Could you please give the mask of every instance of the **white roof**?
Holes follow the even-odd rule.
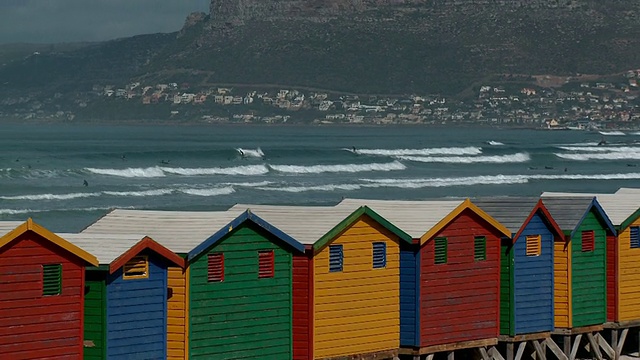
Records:
[[[355,199],[345,198],[335,208],[365,205],[400,229],[408,234],[413,238],[419,238],[426,233],[461,204],[464,200],[403,201],[389,200],[375,200]]]
[[[23,221],[0,221],[0,237],[1,237],[5,235],[19,226],[25,222]]]
[[[640,188],[621,188],[615,193],[618,194],[640,194]]]
[[[141,234],[146,235],[176,253],[187,253],[192,250],[244,212],[246,209],[231,211],[213,211],[209,212],[191,211],[169,211],[116,209],[101,218],[81,232],[87,234]]]
[[[269,223],[299,242],[306,245],[312,245],[361,206],[348,207],[346,206],[340,208],[313,206],[286,206],[237,204],[229,210],[238,212],[242,209],[250,209],[252,213]]]
[[[67,233],[58,233],[57,235],[88,252],[95,256],[98,260],[100,264],[109,264],[134,246],[144,238],[144,235],[110,234]]]
[[[602,207],[611,221],[615,226],[620,225],[639,209],[640,209],[640,191],[625,193],[620,193],[619,191],[614,194],[581,193],[544,192],[541,197],[596,197],[598,202]]]

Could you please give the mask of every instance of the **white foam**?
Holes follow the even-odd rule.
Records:
[[[441,148],[408,149],[356,149],[355,153],[366,155],[395,156],[412,156],[410,155],[418,156],[441,155],[475,155],[483,153],[480,147],[443,147]],[[349,149],[345,148],[344,150],[353,152],[353,149]]]
[[[356,190],[361,188],[363,186],[356,184],[327,184],[329,185],[306,186],[275,187],[263,187],[257,188],[261,190],[289,192],[296,193],[314,191],[324,191],[347,190]]]
[[[601,152],[605,153],[620,152],[624,153],[631,152],[640,152],[640,147],[618,146],[599,146],[595,147],[577,146],[559,146],[560,149],[568,151],[581,152]]]
[[[160,167],[150,167],[148,168],[134,168],[116,169],[84,168],[89,172],[101,175],[106,175],[123,177],[132,178],[148,178],[163,177],[166,175]]]
[[[491,140],[486,143],[492,146],[504,146],[505,144],[501,142]]]
[[[223,188],[219,188],[201,189],[180,189],[179,191],[186,194],[190,195],[201,196],[206,196],[204,197],[213,196],[226,195],[236,192],[232,187],[227,187]]]
[[[264,165],[247,165],[243,166],[240,166],[224,168],[220,167],[210,168],[179,168],[163,167],[159,169],[164,172],[179,175],[187,176],[210,175],[262,175],[268,173],[268,168]]]
[[[264,152],[260,149],[262,148],[252,149],[236,148],[236,150],[241,156],[246,157],[263,158],[264,156]]]
[[[159,196],[171,194],[174,191],[170,189],[154,189],[156,190],[136,191],[104,191],[103,193],[107,195],[116,196],[125,196],[138,197],[155,196]]]
[[[334,173],[341,172],[351,173],[375,171],[384,171],[405,170],[406,166],[398,161],[394,161],[389,163],[350,164],[338,165],[317,165],[309,166],[287,165],[269,165],[269,167],[276,171],[285,173],[306,174],[316,174],[330,172]]]
[[[635,151],[631,152],[620,152],[598,153],[579,153],[571,154],[559,153],[555,153],[556,156],[563,159],[579,161],[600,160],[636,160],[640,159],[640,152]]]
[[[27,213],[36,212],[38,211],[33,211],[29,209],[0,209],[0,215],[8,215],[23,214]]]
[[[602,135],[615,136],[623,136],[627,135],[623,132],[621,131],[600,131],[598,132]]]
[[[525,153],[515,153],[517,154],[486,156],[457,156],[435,157],[411,156],[399,156],[398,159],[418,162],[433,163],[463,163],[467,164],[472,163],[522,163],[530,160],[529,154]]]
[[[269,185],[273,183],[272,181],[264,181],[260,182],[248,182],[228,183],[223,183],[226,185],[242,187],[261,187]]]
[[[0,196],[0,199],[9,200],[67,200],[79,198],[96,197],[102,194],[99,192],[92,193],[78,193],[56,194],[35,194],[29,195],[7,196]]]

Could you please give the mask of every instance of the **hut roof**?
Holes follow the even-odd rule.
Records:
[[[618,194],[640,194],[640,188],[621,188],[615,193]]]
[[[344,199],[335,208],[348,207],[352,207],[359,204],[363,205],[365,204],[393,224],[401,229],[415,239],[420,238],[425,241],[440,230],[464,210],[469,209],[477,214],[505,235],[510,236],[512,235],[509,230],[471,202],[469,199],[463,200],[406,201],[384,200]]]
[[[606,213],[598,202],[595,197],[583,196],[547,196],[548,194],[543,193],[543,203],[549,211],[553,218],[565,233],[570,232],[570,235],[573,236],[579,225],[590,210],[595,209],[597,215],[605,224],[608,229],[614,234],[616,233],[615,228]]]
[[[34,222],[30,217],[27,221],[20,224],[0,238],[0,249],[10,243],[18,237],[28,231],[32,231],[48,241],[76,256],[91,265],[95,266],[99,265],[97,258],[83,249],[66,240],[43,227]]]
[[[614,225],[621,229],[625,228],[640,216],[640,191],[632,191],[627,193],[623,192],[617,192],[614,194],[605,194],[567,193],[561,193],[547,192],[543,193],[543,197],[596,197],[598,201]]]
[[[147,236],[142,235],[122,234],[104,234],[82,233],[66,233],[64,234],[59,234],[69,241],[96,256],[101,265],[109,265],[112,273],[133,257],[140,253],[143,249],[150,249],[172,262],[177,266],[184,267],[184,260],[152,239]]]

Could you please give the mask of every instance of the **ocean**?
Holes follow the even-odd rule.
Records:
[[[498,196],[512,195],[537,196],[544,191],[613,192],[620,187],[640,187],[640,132],[547,131],[543,130],[396,126],[388,127],[339,126],[193,125],[118,125],[16,124],[0,126],[0,220],[24,220],[30,217],[55,232],[72,232],[80,230],[113,208],[176,210],[223,210],[237,203],[304,205],[333,205],[344,197],[409,200],[451,197]]]

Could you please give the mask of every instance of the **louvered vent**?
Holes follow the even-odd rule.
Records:
[[[220,282],[224,281],[224,253],[213,253],[208,255],[208,259],[207,276],[208,282]]]
[[[274,278],[274,250],[269,250],[267,251],[258,251],[259,265],[259,269],[258,278]]]
[[[43,296],[47,296],[60,295],[62,287],[62,264],[47,264],[42,266],[43,272]]]

